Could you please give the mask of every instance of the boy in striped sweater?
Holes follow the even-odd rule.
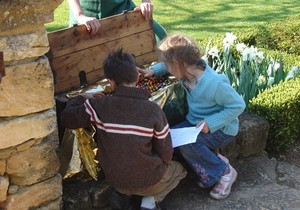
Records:
[[[178,185],[178,184],[186,175],[186,171],[180,163],[172,160],[173,149],[169,131],[169,126],[164,113],[158,105],[153,102],[149,101],[150,93],[146,90],[135,87],[139,79],[134,57],[120,49],[110,53],[103,63],[104,73],[110,83],[113,90],[113,94],[100,97],[93,97],[93,95],[85,94],[70,99],[62,114],[62,125],[71,129],[88,127],[92,123],[97,127],[97,144],[99,148],[98,152],[96,156],[105,175],[106,181],[115,189],[122,194],[143,196],[141,204],[141,210],[154,209],[159,209],[158,203],[162,201],[167,194]]]

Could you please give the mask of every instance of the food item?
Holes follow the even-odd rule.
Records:
[[[145,89],[149,90],[151,94],[159,90],[160,89],[170,85],[175,82],[175,78],[167,75],[163,75],[159,77],[145,77],[142,75],[140,75],[140,78],[138,83],[137,86],[142,88]]]
[[[160,93],[160,90],[164,89],[164,88],[169,86],[177,81],[174,76],[164,75],[157,77],[145,77],[142,75],[140,75],[139,80],[136,86],[141,88],[146,89],[150,92],[152,96],[155,96]],[[102,79],[104,80],[99,81],[94,85],[90,85],[86,87],[76,90],[71,91],[66,94],[68,98],[73,97],[79,95],[83,93],[102,93],[106,95],[111,94],[113,91],[107,79]]]

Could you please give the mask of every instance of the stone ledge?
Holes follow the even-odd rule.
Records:
[[[224,148],[220,149],[220,153],[226,156],[231,160],[235,160],[239,157],[248,157],[259,153],[265,150],[267,140],[270,126],[268,121],[262,117],[251,113],[244,112],[239,118],[240,122],[239,132],[234,141],[230,144]]]

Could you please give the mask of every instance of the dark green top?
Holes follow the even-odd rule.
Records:
[[[133,10],[136,6],[133,2],[132,0],[80,0],[81,7],[85,16],[94,17],[98,19],[104,18],[110,16],[122,13],[124,11],[129,11]],[[156,37],[156,41],[158,42],[166,36],[166,32],[164,28],[156,22],[154,20],[153,23],[154,30]],[[75,20],[74,16],[70,10],[70,14],[69,25],[72,26],[77,23],[76,18]]]

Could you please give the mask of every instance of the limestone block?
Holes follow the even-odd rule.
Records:
[[[0,150],[0,159],[6,159],[12,155],[16,153],[17,153],[17,149],[13,147],[9,147],[11,148],[1,149]],[[1,124],[0,122],[0,126],[1,128]],[[1,123],[1,119],[0,121]],[[1,139],[1,135],[0,137]]]
[[[0,159],[0,176],[3,176],[5,172],[6,168],[6,160],[2,159]]]
[[[22,60],[28,58],[35,58],[45,54],[49,51],[49,46],[47,34],[45,27],[41,25],[39,28],[34,28],[37,30],[32,31],[32,29],[26,31],[20,34],[8,34],[2,37],[0,31],[0,48],[2,52],[3,50],[4,56],[4,61],[15,61]]]
[[[58,130],[55,130],[55,131],[43,138],[39,140],[36,140],[36,144],[38,144],[45,141],[55,150],[57,154],[58,154],[58,153],[60,149],[60,145],[58,133]]]
[[[9,183],[9,180],[7,176],[0,176],[0,203],[6,200]]]
[[[37,60],[33,62],[21,64],[14,66],[6,67],[6,76],[2,79],[2,83],[0,85],[0,117],[4,117],[17,116],[24,115],[37,112],[51,108],[53,108],[55,103],[54,100],[54,89],[53,76],[48,60],[44,55]]]
[[[63,209],[63,202],[62,197],[61,197],[57,199],[48,203],[33,209],[34,210],[56,210]]]
[[[220,149],[220,153],[226,156],[230,161],[231,162],[235,160],[239,157],[240,153],[240,146],[237,142],[235,138],[230,144],[225,147]]]
[[[10,177],[10,183],[23,186],[24,185],[30,185],[35,183],[49,178],[53,176],[58,173],[59,167],[59,160],[54,147],[53,148],[52,142],[44,141],[42,143],[35,145],[26,151],[20,152],[14,155],[7,160],[6,172]]]
[[[247,157],[251,155],[257,154],[261,152],[265,149],[269,131],[269,126],[270,126],[268,121],[262,117],[251,113],[244,112],[239,118],[240,122],[240,125],[238,134],[233,142],[220,150],[221,153],[227,156],[231,159],[235,159],[238,157]]]
[[[34,207],[38,207],[43,205],[46,203],[56,200],[60,197],[62,196],[62,179],[61,177],[58,173],[56,176],[52,178],[36,184],[26,187],[21,188],[16,194],[11,195],[7,196],[5,210],[9,210],[34,209]]]
[[[25,151],[31,148],[36,142],[36,141],[40,141],[35,139],[30,139],[30,140],[23,143],[17,146],[16,147],[17,151],[20,152]]]
[[[268,121],[262,117],[254,114],[248,113],[244,113],[240,118],[240,126],[239,133],[236,137],[236,141],[240,146],[240,156],[245,157],[256,154],[261,152],[265,149],[269,131],[269,126],[270,126]]]
[[[52,109],[42,112],[21,117],[4,119],[0,119],[0,149],[18,145],[31,139],[35,139],[42,138],[48,135],[56,130],[57,128],[56,112]]]
[[[28,1],[22,0],[11,0],[7,1],[0,1],[0,24],[1,32],[15,30],[17,34],[19,30],[29,29],[37,25],[42,25],[45,23],[52,22],[54,18],[53,12],[64,0],[26,0]]]
[[[17,193],[20,187],[21,186],[10,184],[8,191],[8,194],[13,194]]]

